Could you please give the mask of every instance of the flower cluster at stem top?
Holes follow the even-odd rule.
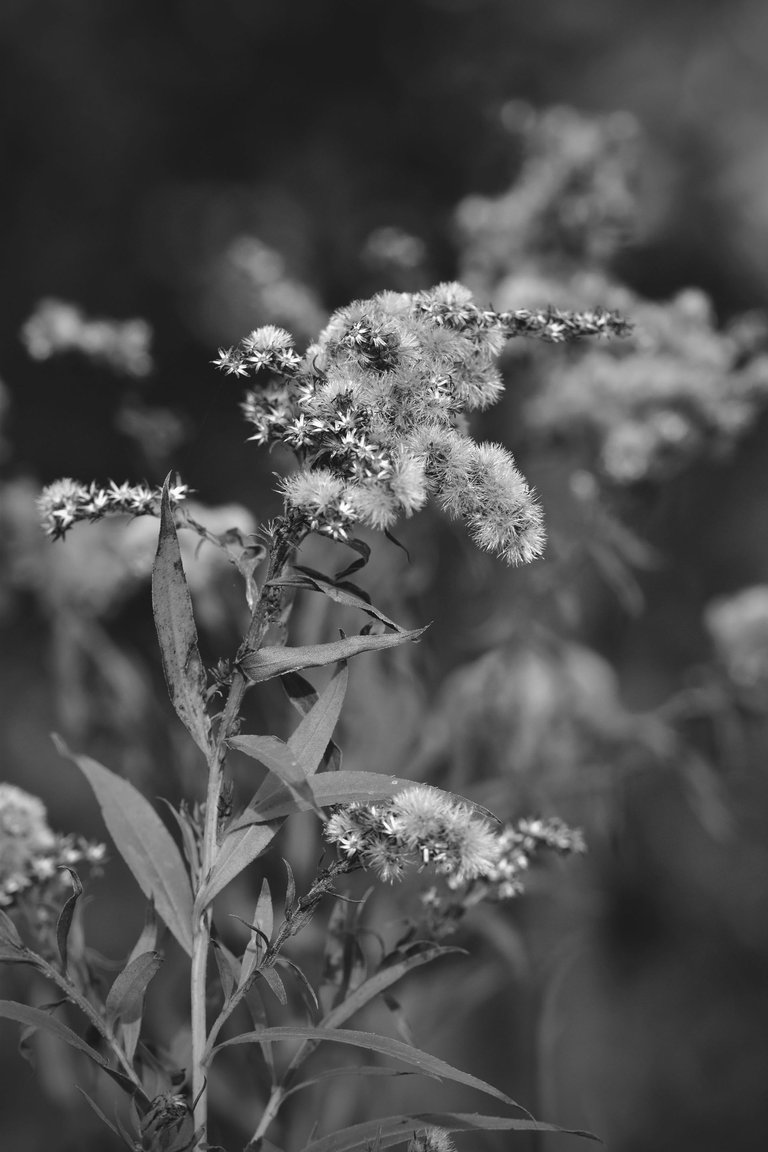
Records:
[[[382,880],[392,882],[403,878],[409,865],[425,866],[432,864],[454,891],[480,885],[484,898],[507,899],[522,892],[521,879],[535,854],[543,847],[561,853],[584,851],[581,833],[568,827],[559,820],[524,820],[497,831],[467,803],[425,785],[413,785],[397,793],[388,801],[376,804],[354,803],[340,808],[330,816],[325,827],[325,836],[348,858],[357,858],[364,868],[374,871]]]
[[[20,894],[47,887],[52,883],[66,883],[68,879],[65,869],[81,863],[98,864],[104,860],[106,851],[104,844],[91,843],[80,837],[55,833],[48,825],[46,808],[38,798],[11,784],[0,783],[0,906],[10,906],[16,902]]]
[[[221,351],[215,364],[231,376],[259,376],[258,385],[248,392],[242,409],[254,429],[251,439],[262,445],[282,444],[297,454],[299,469],[280,483],[288,510],[310,530],[344,541],[356,523],[378,530],[390,529],[400,515],[411,516],[433,495],[446,513],[463,519],[477,545],[515,564],[530,561],[541,553],[544,540],[541,511],[511,455],[498,444],[477,444],[467,435],[465,412],[488,407],[499,399],[503,384],[494,360],[510,336],[525,334],[552,341],[623,331],[623,321],[599,310],[577,315],[549,310],[499,313],[476,306],[469,291],[459,284],[443,284],[416,294],[386,292],[336,311],[319,339],[300,357],[288,333],[271,325],[256,330],[236,347]]]

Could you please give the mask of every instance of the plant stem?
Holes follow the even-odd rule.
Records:
[[[195,916],[192,927],[193,943],[191,978],[192,1090],[196,1129],[207,1126],[207,1089],[204,1063],[207,1041],[206,993],[212,910],[209,906]],[[198,892],[202,889],[209,878],[218,854],[218,834],[219,808],[228,740],[235,730],[248,682],[240,667],[236,665],[215,740],[208,758],[208,779]],[[292,533],[287,524],[276,531],[265,580],[254,608],[248,632],[238,654],[239,658],[261,647],[268,627],[279,615],[282,598],[281,591],[270,586],[270,581],[281,574],[300,538],[297,532]]]

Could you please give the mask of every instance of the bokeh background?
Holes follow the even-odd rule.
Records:
[[[170,715],[154,647],[146,577],[152,522],[78,529],[64,545],[49,546],[35,527],[33,497],[58,476],[157,482],[173,467],[194,489],[216,529],[252,528],[278,510],[271,473],[286,464],[245,442],[238,385],[210,367],[216,351],[267,321],[287,326],[305,344],[335,307],[384,288],[414,290],[464,275],[483,301],[521,306],[544,282],[581,307],[586,270],[631,312],[696,329],[679,356],[694,390],[737,373],[764,338],[758,313],[768,307],[768,8],[758,0],[583,0],[369,0],[168,0],[163,5],[126,0],[4,0],[0,23],[0,777],[43,797],[54,827],[104,835],[92,796],[48,740],[53,728],[154,795],[187,796],[200,786],[199,767]],[[480,557],[449,523],[427,511],[402,527],[411,560],[381,538],[364,582],[382,608],[407,625],[434,622],[418,652],[360,661],[339,735],[350,765],[433,780],[489,803],[504,816],[559,813],[585,829],[587,857],[542,871],[514,907],[466,925],[460,940],[476,957],[414,981],[401,996],[418,1044],[494,1082],[548,1121],[595,1130],[615,1152],[760,1148],[768,1119],[768,839],[765,600],[758,595],[725,618],[711,604],[768,582],[768,426],[759,391],[723,455],[696,446],[682,464],[621,486],[561,431],[540,448],[520,401],[564,368],[544,353],[530,363],[507,362],[510,396],[474,429],[511,447],[538,486],[553,531],[549,559],[525,574]],[[627,145],[634,158],[594,194],[599,209],[626,186],[631,202],[602,250],[526,239],[534,203],[508,252],[496,233],[482,249],[482,204],[520,183],[532,111],[567,105]],[[14,1027],[1,1026],[1,1146],[27,1150],[108,1148],[110,1139],[75,1090],[69,1057],[40,1050],[38,1079],[17,1054]],[[241,608],[235,575],[188,549],[204,654],[211,662],[236,647]],[[85,915],[95,948],[117,961],[133,946],[143,913],[129,877],[114,860]],[[386,1099],[355,1083],[308,1106],[325,1125],[365,1118]],[[241,1147],[250,1116],[242,1092],[217,1088],[228,1142]],[[299,601],[294,634],[307,642],[333,634],[327,605]],[[572,1137],[460,1140],[465,1149],[576,1147]],[[266,692],[250,703],[253,731],[288,723],[279,695]],[[308,876],[316,846],[303,824],[284,847]],[[401,1089],[400,1102],[458,1103],[432,1086]],[[719,335],[747,312],[722,368]],[[311,561],[335,565],[335,545],[315,541]],[[158,1034],[173,1014],[161,993],[153,1005]],[[3,967],[4,995],[25,988],[21,973]],[[652,307],[689,288],[700,289],[672,311]],[[225,912],[256,888],[257,879],[245,877]],[[649,393],[668,363],[646,364]],[[603,236],[600,213],[593,229],[577,221],[575,233]],[[593,374],[588,363],[580,375],[588,407]],[[561,137],[581,139],[578,114]],[[88,329],[103,317],[131,327]],[[283,1137],[299,1148],[301,1119]],[[379,915],[399,914],[391,893]]]

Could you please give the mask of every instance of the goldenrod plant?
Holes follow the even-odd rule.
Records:
[[[385,615],[356,580],[371,554],[360,527],[391,536],[400,518],[416,514],[431,497],[451,517],[463,521],[474,544],[512,566],[533,563],[544,549],[544,512],[508,450],[472,439],[465,414],[494,404],[503,389],[495,361],[506,342],[522,335],[553,342],[623,336],[629,325],[617,312],[543,309],[499,312],[478,305],[466,287],[452,283],[415,293],[386,292],[335,312],[315,343],[300,355],[288,333],[271,325],[256,330],[214,360],[226,374],[249,383],[242,407],[255,447],[281,445],[295,455],[296,467],[278,480],[284,511],[254,535],[205,527],[193,514],[187,483],[169,476],[162,487],[58,480],[38,498],[42,526],[56,549],[80,521],[94,522],[116,515],[159,517],[159,532],[152,572],[152,604],[163,670],[173,708],[206,765],[207,785],[172,809],[172,832],[155,804],[127,779],[56,737],[58,750],[78,767],[93,790],[113,845],[148,901],[146,927],[113,977],[84,940],[79,917],[83,865],[109,869],[104,846],[50,830],[42,801],[14,787],[0,788],[0,959],[33,967],[59,1000],[39,1007],[3,1000],[0,1015],[33,1030],[48,1031],[85,1055],[126,1094],[125,1107],[112,1108],[89,1086],[90,1105],[129,1148],[157,1152],[218,1148],[215,1075],[250,1050],[260,1055],[248,1148],[279,1148],[282,1116],[302,1089],[339,1075],[374,1076],[406,1070],[475,1089],[504,1107],[493,1113],[400,1113],[309,1136],[303,1152],[344,1152],[406,1144],[414,1152],[449,1152],[452,1131],[558,1131],[534,1119],[503,1090],[394,1036],[356,1029],[354,1018],[416,968],[457,951],[441,941],[481,902],[497,904],[521,893],[526,875],[542,856],[583,852],[582,835],[553,816],[502,822],[465,797],[392,774],[344,769],[333,736],[358,655],[430,640],[424,627],[405,629]],[[236,652],[207,667],[202,659],[180,537],[189,532],[222,552],[240,574],[249,625]],[[345,887],[357,872],[385,886],[412,876],[421,886],[422,919],[376,951],[362,947],[364,902]],[[172,1036],[148,1042],[144,1001],[169,946],[185,957],[189,975],[189,1055],[181,1062]],[[279,831],[299,813],[315,814],[325,844],[310,884],[299,893],[288,859],[284,895],[275,899],[267,874]],[[299,590],[369,618],[358,633],[311,645],[291,645],[290,609]],[[246,694],[278,679],[300,717],[288,739],[245,731],[242,707]],[[257,906],[237,910],[249,938],[239,953],[228,946],[218,911],[223,893],[246,868],[257,878]],[[285,950],[290,941],[309,927],[322,902],[337,902],[327,924],[322,989]],[[301,548],[312,535],[325,536],[355,557],[333,573],[301,563]],[[395,1062],[324,1066],[316,1053],[331,1043]],[[235,788],[230,762],[234,751],[254,765],[250,792]],[[85,1030],[65,1024],[59,1009],[66,1000],[79,1011]],[[305,679],[306,669],[332,669],[322,689]]]

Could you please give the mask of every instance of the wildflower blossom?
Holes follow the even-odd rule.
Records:
[[[438,1127],[430,1127],[416,1131],[409,1142],[406,1152],[455,1152],[455,1145],[448,1131]]]
[[[385,292],[337,311],[303,358],[298,357],[289,334],[271,325],[252,332],[237,348],[221,352],[215,363],[227,373],[253,375],[258,383],[246,396],[242,411],[254,430],[251,438],[264,446],[280,443],[295,451],[300,471],[280,482],[288,511],[308,528],[344,540],[357,522],[379,530],[390,529],[400,515],[411,516],[433,495],[449,515],[463,516],[476,543],[513,563],[525,563],[541,554],[544,539],[541,515],[533,495],[507,450],[495,445],[478,448],[466,434],[463,413],[487,407],[499,398],[502,383],[494,359],[510,337],[525,334],[553,341],[622,330],[620,318],[596,309],[576,315],[548,309],[502,313],[480,308],[463,285],[448,283],[416,294]]]
[[[354,860],[387,883],[402,880],[409,866],[432,867],[443,877],[449,893],[443,896],[433,886],[422,897],[423,907],[435,929],[458,919],[465,909],[482,900],[503,901],[523,892],[523,876],[544,851],[567,854],[585,851],[582,834],[557,819],[523,819],[497,830],[467,803],[426,785],[413,785],[394,795],[388,802],[373,804],[354,803],[336,810],[326,822],[325,836],[347,859]]]
[[[15,903],[22,894],[43,893],[47,885],[66,883],[68,879],[61,869],[83,863],[96,866],[103,861],[106,852],[104,845],[89,842],[79,837],[54,833],[48,825],[46,808],[38,798],[11,784],[0,783],[0,906],[9,906]]]
[[[143,485],[117,484],[112,480],[105,489],[94,482],[86,485],[65,477],[44,488],[37,502],[41,523],[44,530],[52,539],[62,538],[75,523],[82,521],[94,522],[110,514],[122,514],[136,516],[150,514],[157,515],[162,491],[158,488],[152,489]],[[178,482],[169,488],[169,495],[172,506],[186,499],[189,487]]]
[[[496,836],[486,821],[476,816],[469,805],[425,785],[414,785],[396,794],[388,804],[369,805],[353,804],[336,812],[326,824],[325,834],[347,857],[358,856],[363,866],[377,873],[385,882],[401,879],[409,864],[425,865],[433,864],[451,886],[459,886],[485,873],[494,866],[499,850]]]

